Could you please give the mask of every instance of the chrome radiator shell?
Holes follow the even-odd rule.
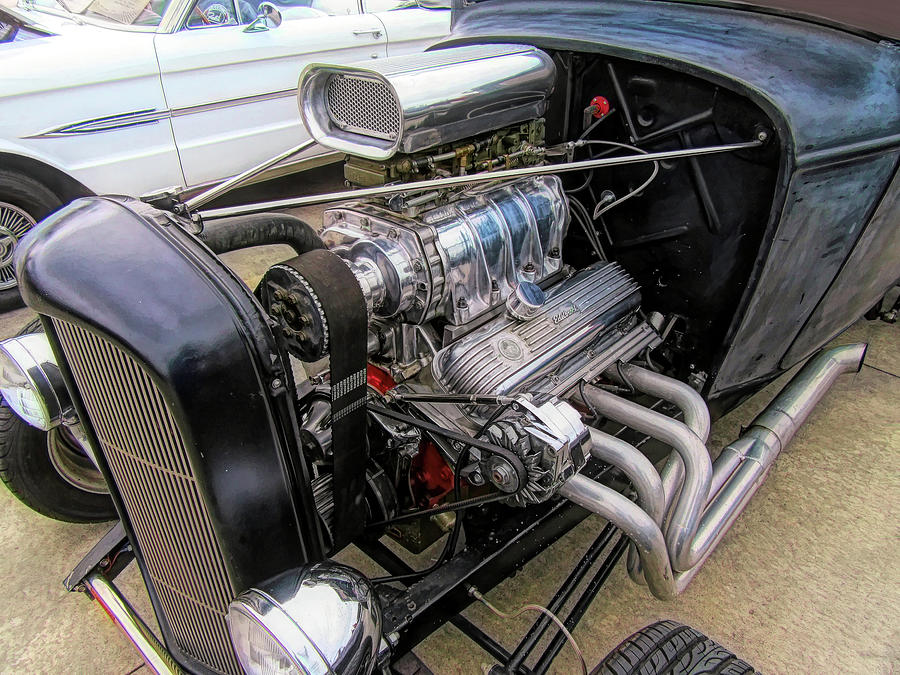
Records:
[[[369,63],[345,65],[318,63],[309,64],[301,73],[298,91],[298,103],[304,123],[311,137],[325,147],[374,160],[385,160],[397,153],[411,153],[540,117],[544,113],[556,79],[555,65],[549,55],[531,46],[500,44],[455,47],[422,54],[403,55]]]
[[[442,389],[450,393],[501,395],[524,391],[559,394],[570,388],[587,374],[596,373],[618,359],[630,357],[659,340],[656,332],[634,315],[640,304],[639,286],[617,263],[601,262],[584,269],[552,288],[544,306],[535,317],[527,321],[517,321],[506,317],[495,320],[440,350],[432,361],[432,375]]]

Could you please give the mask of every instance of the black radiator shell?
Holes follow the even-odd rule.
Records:
[[[136,201],[94,197],[77,200],[42,222],[20,243],[15,259],[21,294],[29,306],[40,313],[82,421],[89,421],[48,316],[78,325],[110,341],[143,365],[161,392],[178,425],[235,593],[286,569],[323,558],[322,539],[299,442],[293,406],[293,384],[265,314],[247,287],[193,236],[185,232],[171,216]],[[135,552],[169,648],[182,663],[197,672],[208,670],[177,649],[108,467],[101,467]],[[96,449],[100,446],[88,422],[84,425]]]

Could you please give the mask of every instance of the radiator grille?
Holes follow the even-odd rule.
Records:
[[[108,341],[68,322],[52,320],[117,488],[121,496],[151,577],[180,650],[220,673],[240,674],[225,622],[228,603],[234,596],[205,504],[199,492],[182,437],[167,405],[143,366]]]
[[[330,119],[341,129],[388,140],[396,140],[400,131],[400,109],[397,101],[388,87],[383,83],[374,79],[335,73],[329,80],[327,90],[327,103]]]

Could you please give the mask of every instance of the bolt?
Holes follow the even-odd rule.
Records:
[[[290,304],[296,305],[300,303],[302,297],[298,294],[294,292],[287,294],[286,301]]]
[[[759,130],[756,137],[759,142],[764,142],[768,140],[768,133],[764,130]]]
[[[411,599],[409,601],[408,599],[406,606],[409,611],[415,611],[417,607],[416,603]]]
[[[493,467],[491,475],[492,477],[492,482],[499,487],[506,487],[511,485],[514,477],[509,466],[505,464],[498,464]]]
[[[281,303],[277,303],[272,304],[270,308],[270,313],[277,315],[282,313],[285,307]]]
[[[342,221],[344,218],[344,213],[341,211],[335,211],[337,212],[333,212],[333,216],[336,221]]]
[[[388,231],[387,235],[389,239],[395,239],[399,238],[399,233],[397,229],[396,228],[392,228]]]
[[[422,262],[417,259],[413,261],[413,269],[417,272],[421,272],[424,268]]]
[[[527,273],[531,273],[535,271],[535,266],[532,262],[528,262],[530,263],[527,263],[523,266],[522,271]]]
[[[109,567],[110,565],[110,561],[109,557],[105,557],[99,562],[99,566],[104,569]]]
[[[466,299],[464,298],[459,298],[456,303],[456,307],[460,309],[464,309],[468,307],[468,303]]]
[[[277,378],[274,378],[271,383],[271,387],[273,390],[277,390],[281,388],[283,383],[282,383],[281,379]]]
[[[494,292],[498,292],[499,290],[499,285],[496,279],[492,279],[491,282],[491,291]]]
[[[370,229],[370,222],[369,218],[365,217],[361,217],[359,221],[359,224],[361,228],[366,230]]]
[[[387,635],[386,638],[392,647],[396,647],[399,643],[400,637],[399,633],[395,631]]]
[[[283,300],[287,297],[287,293],[282,289],[276,289],[274,293],[274,298],[277,300]]]
[[[282,326],[282,332],[284,336],[290,338],[295,336],[296,335],[296,331],[295,331],[291,328],[287,326]]]
[[[554,247],[549,251],[548,256],[551,258],[559,258],[560,256],[560,250],[558,247]]]

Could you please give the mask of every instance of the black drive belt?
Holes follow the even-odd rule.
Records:
[[[294,269],[305,281],[325,320],[325,352],[330,355],[334,503],[333,522],[334,545],[336,549],[344,546],[363,531],[366,516],[364,496],[366,484],[365,475],[367,465],[366,418],[367,310],[359,284],[345,262],[335,254],[319,248],[280,264]]]

